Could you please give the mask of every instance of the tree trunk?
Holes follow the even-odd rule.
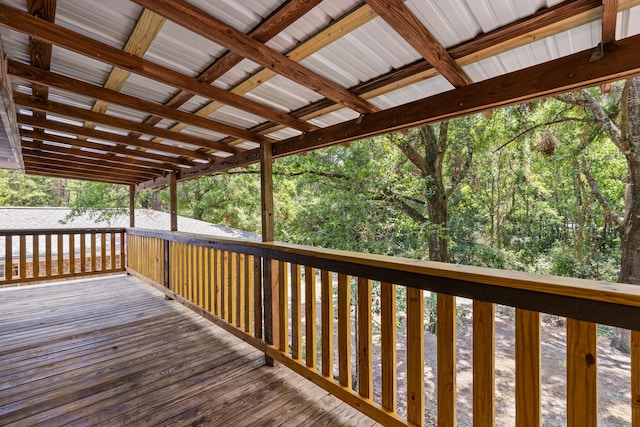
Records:
[[[429,220],[433,226],[433,230],[429,236],[429,260],[434,261],[449,262],[448,243],[446,232],[448,217],[448,202],[444,194],[439,197],[428,197]]]

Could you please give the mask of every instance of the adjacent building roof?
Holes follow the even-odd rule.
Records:
[[[172,171],[182,180],[255,162],[260,158],[259,145],[268,144],[276,157],[473,112],[634,75],[640,72],[640,0],[323,0],[226,0],[222,1],[134,0],[0,0],[0,30],[11,82],[0,80],[11,92],[16,108],[25,169],[28,173],[149,186],[163,183]]]

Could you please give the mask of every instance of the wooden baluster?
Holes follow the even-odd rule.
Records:
[[[40,236],[36,234],[32,236],[32,265],[33,263],[32,270],[33,273],[32,277],[37,278],[40,276],[40,246],[39,248],[40,242]]]
[[[69,257],[69,274],[74,275],[75,273],[75,234],[71,233],[68,235]]]
[[[361,396],[365,398],[372,398],[373,394],[372,353],[372,290],[371,281],[366,278],[358,277],[358,301],[357,305],[358,315],[357,334],[358,332],[358,391]]]
[[[301,362],[302,327],[301,310],[301,285],[300,281],[301,269],[299,264],[291,264],[291,350],[292,358]]]
[[[26,235],[19,235],[19,275],[20,279],[26,279],[27,275],[27,266],[26,243]]]
[[[47,278],[52,277],[52,238],[50,234],[46,234],[45,239],[45,274]]]
[[[106,270],[107,266],[106,238],[106,233],[101,233],[101,270],[104,271]]]
[[[437,362],[438,406],[437,412],[438,416],[438,425],[444,427],[453,427],[457,426],[456,409],[456,307],[455,297],[449,295],[437,294]]]
[[[5,280],[8,281],[12,280],[13,276],[13,250],[12,235],[6,235],[5,238]]]
[[[63,233],[62,235],[61,233],[56,235],[57,245],[57,275],[63,275],[64,273],[64,244]]]
[[[541,426],[541,374],[540,370],[541,358],[540,319],[540,313],[517,308],[516,313],[516,340],[515,344],[516,354],[516,427]]]
[[[254,297],[253,290],[254,284],[253,269],[254,263],[253,256],[246,255],[245,260],[245,304],[244,311],[245,315],[244,324],[244,331],[250,334],[253,334],[252,319],[252,315],[254,307]]]
[[[210,270],[211,266],[210,261],[210,256],[211,248],[203,248],[203,251],[201,261],[203,265],[203,278],[204,302],[203,307],[207,312],[211,312],[211,274]]]
[[[262,325],[263,313],[262,286],[262,258],[258,257],[253,257],[253,303],[254,311],[253,309],[254,319],[254,336],[260,339],[263,339],[263,329]]]
[[[408,407],[407,418],[409,422],[419,426],[424,425],[424,411],[425,407],[424,390],[424,299],[422,290],[413,288],[407,288],[406,293],[407,315],[407,345],[406,349],[407,357],[407,402]]]
[[[215,252],[215,312],[218,317],[222,318],[222,285],[223,281],[222,277],[222,256],[221,251],[216,249]]]
[[[597,369],[596,359],[597,331],[596,324],[568,318],[567,323],[567,427],[597,427]]]
[[[316,269],[305,265],[305,327],[306,345],[305,354],[307,367],[313,369],[317,369],[316,344],[317,346],[316,325],[317,318],[316,307]]]
[[[228,317],[227,321],[231,324],[236,324],[236,297],[237,299],[236,291],[237,273],[236,269],[237,261],[237,253],[233,252],[229,252],[228,259],[228,266],[227,270],[228,278],[228,288],[227,286],[228,293],[227,304],[228,310]]]
[[[383,281],[381,284],[381,360],[382,382],[382,407],[394,413],[397,411],[397,374],[396,335],[396,294],[395,285]]]
[[[495,313],[494,304],[482,301],[474,300],[473,305],[473,426],[493,426],[495,418],[495,365],[494,361],[495,347]]]
[[[321,320],[322,324],[321,335],[321,351],[322,365],[321,367],[323,376],[333,378],[333,287],[332,278],[333,274],[325,270],[321,270]]]
[[[115,270],[116,268],[116,236],[115,232],[110,232],[110,247],[111,253],[110,251],[111,261],[111,270]],[[158,280],[159,283],[162,283],[162,280]]]
[[[196,274],[197,293],[196,298],[196,304],[200,307],[204,307],[204,303],[203,276],[202,253],[203,248],[200,246],[195,247],[194,267]]]
[[[96,233],[91,233],[91,264],[91,271],[94,272],[98,269],[96,267],[97,261],[97,254],[96,241],[97,241],[96,237]],[[137,266],[133,266],[136,271],[138,270]]]
[[[220,317],[225,320],[227,320],[228,313],[227,306],[228,282],[229,279],[228,274],[228,253],[225,251],[221,251],[220,260],[220,277],[221,281],[220,292]]]
[[[632,413],[632,427],[640,427],[640,331],[631,331],[631,381]]]
[[[80,270],[82,273],[86,272],[86,234],[81,232],[80,237]]]
[[[126,234],[123,230],[121,233],[120,231],[120,263],[119,267],[124,270],[126,263]]]
[[[245,271],[245,255],[239,253],[237,254],[236,271],[236,305],[235,309],[236,313],[236,320],[235,324],[239,329],[244,329],[244,313],[245,297],[244,293]]]
[[[350,277],[344,274],[338,274],[338,354],[339,384],[345,387],[351,388],[352,384],[351,367],[351,348],[350,313],[351,309],[350,304],[351,300],[350,283]]]
[[[188,270],[188,259],[187,254],[188,248],[187,244],[181,243],[180,246],[180,272],[181,270],[180,280],[179,293],[181,297],[187,298],[187,292]]]
[[[278,308],[279,310],[279,331],[280,337],[279,346],[279,350],[284,353],[289,353],[289,332],[288,323],[289,301],[289,283],[287,271],[287,263],[278,260],[279,290]]]

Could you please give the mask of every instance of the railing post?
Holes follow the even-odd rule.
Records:
[[[279,311],[278,307],[279,297],[279,284],[278,265],[277,261],[264,257],[263,272],[264,312],[264,338],[267,343],[278,347],[280,342],[279,326]],[[262,219],[262,242],[273,242],[275,237],[273,211],[273,188],[272,165],[273,161],[272,152],[272,144],[267,142],[262,144],[261,161],[260,165],[261,187]],[[274,360],[267,356],[266,363],[272,366],[274,365]]]

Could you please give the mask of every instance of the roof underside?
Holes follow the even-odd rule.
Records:
[[[23,158],[26,173],[147,186],[161,185],[172,170],[180,180],[259,161],[260,144],[271,144],[276,157],[417,125],[638,74],[640,69],[640,0],[433,0],[365,0],[228,0],[212,2],[203,0],[0,0],[0,29],[10,80],[0,79],[8,111],[2,113],[6,134],[21,140],[21,153],[0,137],[0,167],[8,167],[2,160]],[[595,47],[604,41],[603,58],[589,62]],[[18,125],[6,126],[11,116]]]

